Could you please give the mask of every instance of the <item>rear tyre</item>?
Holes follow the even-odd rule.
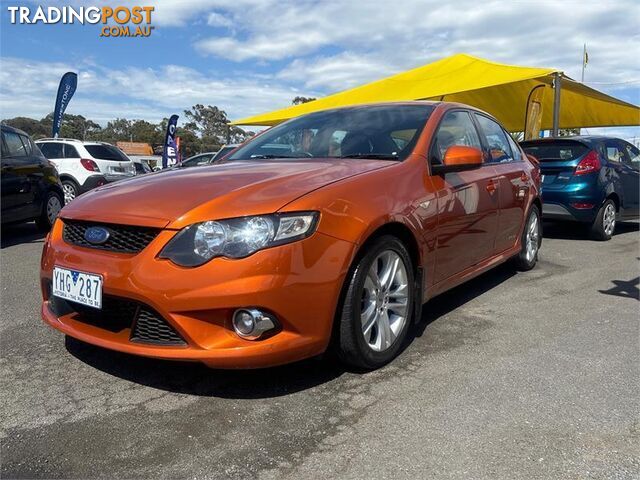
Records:
[[[590,229],[590,233],[591,237],[597,240],[604,241],[610,240],[615,230],[616,222],[616,206],[612,199],[607,199],[600,209]]]
[[[542,228],[540,212],[536,205],[532,205],[528,215],[522,235],[521,241],[522,247],[520,252],[515,260],[516,268],[521,271],[527,271],[532,269],[536,265],[542,236]]]
[[[415,299],[414,284],[414,270],[406,247],[395,236],[385,235],[375,240],[369,247],[365,255],[359,260],[347,279],[347,289],[341,310],[338,315],[338,356],[344,363],[360,369],[371,370],[381,367],[389,362],[397,355],[405,340],[410,323]]]
[[[76,182],[70,179],[63,179],[61,183],[62,183],[65,204],[68,204],[79,195],[79,188]]]
[[[36,219],[36,224],[39,229],[43,231],[49,231],[51,228],[64,204],[61,195],[53,191],[49,191],[43,204],[41,216]]]

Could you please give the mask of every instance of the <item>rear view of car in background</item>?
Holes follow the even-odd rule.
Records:
[[[25,132],[2,124],[1,129],[1,186],[2,224],[25,222],[35,220],[39,228],[43,230],[49,230],[53,224],[64,204],[62,188],[55,166],[48,161]]]
[[[570,137],[540,139],[521,142],[525,152],[539,159],[543,181],[542,186],[543,218],[551,220],[564,220],[581,222],[589,225],[591,234],[595,238],[601,240],[609,240],[614,233],[617,220],[637,219],[639,215],[640,151],[633,145],[621,139],[598,136],[578,136]]]
[[[120,149],[108,143],[61,138],[56,139],[42,139],[35,142],[42,152],[57,168],[62,182],[65,198],[65,203],[70,203],[76,196],[102,185],[136,175],[136,165]]]

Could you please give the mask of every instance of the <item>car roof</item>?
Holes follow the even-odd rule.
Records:
[[[41,138],[35,141],[35,143],[46,142],[54,142],[69,143],[73,143],[83,145],[105,145],[114,146],[108,142],[94,141],[84,141],[76,139],[59,137],[57,138]]]
[[[531,145],[534,144],[552,143],[558,141],[574,141],[586,144],[591,144],[610,139],[621,140],[617,137],[613,137],[604,135],[571,135],[573,136],[551,137],[541,138],[522,141],[519,143]]]

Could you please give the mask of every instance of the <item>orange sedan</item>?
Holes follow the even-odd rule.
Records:
[[[346,363],[365,369],[378,368],[395,357],[425,301],[509,259],[524,271],[534,267],[541,241],[539,171],[493,117],[462,104],[414,102],[358,106],[313,113],[276,126],[242,146],[217,165],[165,171],[106,186],[80,196],[63,209],[44,246],[41,267],[43,321],[66,334],[101,347],[155,358],[199,361],[216,368],[253,368],[282,364],[321,354],[331,345]]]

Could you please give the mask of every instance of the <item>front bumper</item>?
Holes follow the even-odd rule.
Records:
[[[47,324],[77,339],[106,348],[143,356],[167,359],[199,361],[213,367],[228,368],[257,368],[287,363],[320,354],[327,348],[341,287],[354,251],[354,245],[318,232],[304,240],[261,251],[245,259],[233,260],[217,258],[200,267],[184,269],[156,256],[176,231],[164,230],[139,254],[121,254],[67,244],[62,238],[63,222],[57,221],[44,247],[41,269],[43,298],[42,317]],[[187,344],[179,346],[135,343],[131,341],[131,326],[118,330],[101,328],[85,321],[80,313],[57,314],[50,301],[48,288],[54,265],[76,270],[101,274],[103,278],[103,295],[125,299],[149,306],[179,333]],[[273,313],[281,326],[275,334],[255,341],[242,339],[232,330],[231,315],[240,307],[256,307]]]

